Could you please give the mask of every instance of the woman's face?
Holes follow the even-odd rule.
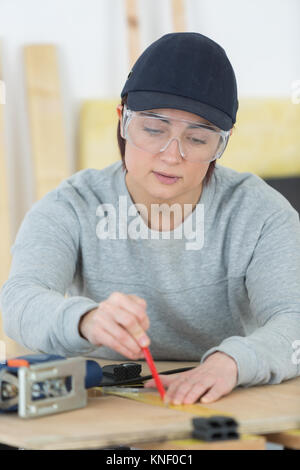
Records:
[[[209,166],[209,162],[201,163],[190,162],[183,158],[181,156],[177,140],[173,140],[164,151],[153,155],[148,152],[139,149],[135,147],[127,141],[125,145],[125,163],[128,171],[126,178],[128,189],[151,201],[158,202],[167,202],[172,203],[181,201],[195,203],[195,196],[200,197],[203,181]],[[167,108],[150,110],[154,112],[165,115],[171,118],[183,119],[195,122],[208,124],[208,121],[192,113],[180,110]],[[168,184],[156,175],[156,173],[163,173],[167,175],[177,176],[178,180],[171,184]],[[118,113],[122,126],[122,107],[120,104],[117,108]],[[178,122],[178,133],[185,128],[185,123]]]

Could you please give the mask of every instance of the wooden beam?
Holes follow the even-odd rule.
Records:
[[[115,162],[120,160],[120,152],[117,144],[116,133],[118,123],[118,119],[116,110],[117,106],[120,102],[120,97],[115,99],[103,99],[87,100],[82,103],[79,115],[78,148],[77,170],[88,168],[102,169]],[[126,13],[127,38],[129,62],[129,71],[132,67],[140,54],[140,45],[139,22],[137,12],[137,4],[136,0],[126,0],[125,7]]]
[[[126,0],[126,15],[127,23],[128,39],[129,61],[129,66],[131,69],[140,54],[141,47],[140,42],[139,25],[139,21],[137,11],[137,7],[136,0]]]
[[[29,45],[24,47],[25,74],[31,146],[36,188],[36,198],[39,199],[48,192],[53,189],[64,179],[69,176],[70,172],[69,166],[67,160],[66,142],[65,131],[59,74],[59,68],[57,56],[57,51],[55,45],[37,45]]]
[[[0,231],[0,288],[7,281],[9,274],[11,259],[11,254],[10,252],[12,241],[11,227],[8,190],[9,188],[6,154],[5,124],[5,115],[4,110],[5,102],[2,98],[6,97],[1,95],[0,100]],[[20,354],[24,352],[24,348],[11,339],[6,336],[3,330],[2,321],[2,316],[0,310],[0,340],[4,342],[0,344],[0,359],[2,360],[3,356],[10,357]],[[0,78],[2,91],[5,90],[4,79],[2,68],[2,57],[1,42],[0,44]]]
[[[121,159],[117,143],[116,133],[118,122],[116,108],[120,101],[119,99],[102,99],[100,100],[87,100],[82,103],[79,115],[78,138],[78,148],[77,171],[87,168],[94,168],[100,170]]]
[[[11,235],[10,228],[9,207],[7,174],[6,161],[5,129],[4,122],[4,107],[5,105],[0,98],[0,224],[1,232],[0,255],[0,286],[4,283],[8,276],[11,259],[10,253]],[[1,43],[0,46],[0,81],[4,84],[4,81],[2,70],[1,49]],[[1,88],[4,89],[4,85]]]
[[[186,22],[184,5],[184,1],[182,0],[172,0],[172,6],[173,26],[173,31],[176,32],[182,32],[186,31]]]

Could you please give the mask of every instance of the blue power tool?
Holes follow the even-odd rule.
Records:
[[[87,389],[92,387],[99,386],[102,380],[102,369],[97,362],[79,357],[75,358],[67,358],[58,355],[34,354],[17,357],[13,359],[9,359],[0,365],[0,411],[18,411],[19,417],[26,418],[41,416],[84,407],[87,403]]]

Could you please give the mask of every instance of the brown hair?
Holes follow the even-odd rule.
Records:
[[[119,119],[117,130],[117,139],[122,161],[123,170],[128,170],[126,169],[125,158],[125,141],[126,140],[121,137],[120,128],[120,121]],[[216,162],[215,159],[212,163],[211,161],[210,164],[206,173],[204,180],[204,184],[208,183],[211,177],[215,167]],[[127,103],[127,95],[122,98],[121,103],[122,106]]]

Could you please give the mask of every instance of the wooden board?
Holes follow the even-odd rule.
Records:
[[[191,421],[192,417],[185,413],[164,407],[155,409],[151,406],[117,397],[104,396],[96,398],[89,398],[88,406],[83,409],[41,418],[27,420],[23,420],[14,415],[8,415],[0,414],[0,443],[27,449],[80,449],[105,448],[109,446],[129,445],[136,448],[171,449],[263,449],[266,441],[260,436],[253,437],[244,435],[234,441],[226,441],[209,443],[191,438],[192,425]]]
[[[116,109],[121,100],[103,100],[88,100],[83,102],[79,114],[78,156],[77,170],[81,170],[87,168],[94,168],[100,170],[113,163],[121,159],[120,153],[117,143],[117,133],[118,117]]]
[[[264,436],[242,434],[240,439],[226,441],[212,442],[207,442],[194,439],[169,441],[157,442],[153,442],[145,444],[141,443],[135,443],[131,444],[132,447],[144,450],[149,450],[153,449],[160,450],[187,450],[185,449],[194,450],[266,450],[266,440]]]
[[[139,19],[137,13],[137,0],[125,0],[126,16],[127,27],[127,31],[128,39],[127,37],[129,56],[129,64],[130,70],[138,58],[141,49],[140,40],[139,23]]]
[[[2,285],[8,276],[11,259],[10,252],[11,239],[9,211],[8,188],[8,176],[6,164],[6,150],[5,137],[4,114],[4,110],[5,104],[0,101],[0,220],[1,234],[0,241],[1,239],[0,248],[0,285]],[[1,63],[1,42],[0,45],[0,80],[4,82]]]
[[[195,416],[208,417],[218,415],[226,415],[234,417],[239,422],[239,429],[241,433],[248,433],[263,434],[276,431],[293,429],[295,427],[300,427],[300,420],[299,399],[297,395],[289,404],[280,400],[276,392],[272,394],[272,390],[266,390],[267,399],[263,399],[261,389],[255,397],[255,390],[252,389],[246,390],[237,389],[229,395],[210,405],[203,406],[199,403],[188,405],[169,405],[169,408],[178,411],[183,411]],[[164,406],[157,392],[153,393],[146,389],[142,389],[138,392],[132,392],[117,389],[114,391],[109,389],[108,393],[140,402],[156,407],[160,407]],[[269,399],[273,399],[274,403],[279,402],[277,407],[270,406],[266,407]],[[106,387],[97,389],[100,397]],[[299,393],[300,380],[298,380],[298,391]],[[247,393],[251,390],[252,394]]]
[[[59,74],[59,67],[56,46],[49,44],[36,44],[24,47],[24,56],[25,76],[31,145],[32,156],[35,178],[36,198],[40,199],[48,192],[58,186],[61,181],[69,176],[70,172],[67,155],[65,131]]]
[[[7,166],[6,144],[5,133],[5,104],[0,99],[0,227],[1,231],[0,238],[0,288],[8,278],[11,261],[11,255],[10,250],[12,242],[11,237],[9,198],[8,194],[9,186]],[[6,336],[3,330],[1,312],[0,310],[0,340],[2,341],[0,344],[0,361],[6,356],[13,356],[21,350],[24,351],[18,344]],[[0,45],[0,80],[4,82],[4,75],[2,69],[2,59],[1,42]]]
[[[299,450],[300,448],[300,429],[296,430],[294,430],[286,432],[270,434],[266,435],[266,439],[271,442],[279,444],[291,449],[295,449]]]
[[[185,413],[164,408],[155,408],[155,414],[153,414],[153,407],[122,398],[109,396],[94,398],[90,398],[86,408],[50,416],[27,420],[23,420],[16,416],[0,414],[0,442],[11,446],[35,449],[52,449],[93,448],[128,444],[132,442],[147,442],[155,440],[163,440],[190,437],[192,426],[190,417]]]
[[[172,0],[172,7],[173,27],[173,31],[176,32],[182,32],[186,31],[186,27],[184,2],[183,0]]]
[[[207,416],[207,411],[217,412],[233,416],[240,423],[240,433],[252,433],[259,434],[272,433],[300,428],[300,376],[280,384],[256,386],[247,388],[239,387],[234,390],[228,395],[210,404],[205,404],[205,408],[201,404],[172,406],[172,409],[183,411],[196,415],[203,416],[204,410]],[[156,361],[158,371],[166,370],[197,365],[197,363],[164,362]],[[162,405],[157,392],[155,400],[150,396],[148,402],[154,405]],[[130,398],[147,402],[147,398],[133,394]],[[142,375],[148,374],[149,369],[145,366],[142,370]],[[105,365],[103,361],[96,359],[100,364]],[[117,361],[109,361],[112,363]]]
[[[87,168],[94,168],[100,170],[113,163],[120,160],[121,158],[117,142],[117,128],[119,119],[116,109],[122,99],[117,97],[114,99],[103,99],[87,100],[82,103],[79,114],[78,137],[78,151],[77,170],[81,170]],[[125,6],[129,68],[129,72],[132,67],[139,56],[141,48],[140,43],[139,24],[139,20],[137,12],[137,4],[136,0],[125,0]]]
[[[268,98],[241,98],[239,102],[236,125],[224,154],[219,161],[220,164],[241,171],[252,172],[264,178],[300,175],[300,139],[299,135],[300,119],[299,106],[292,103],[290,99]]]
[[[300,428],[300,377],[298,377],[279,384],[273,385],[265,385],[246,388],[237,388],[229,395],[210,405],[205,404],[207,408],[212,408],[221,412],[231,412],[235,418],[239,421],[241,432],[262,434],[282,431]]]
[[[23,420],[14,415],[8,415],[0,414],[0,442],[17,447],[49,449],[80,448],[90,448],[105,447],[115,445],[133,445],[168,441],[189,440],[184,443],[175,443],[174,446],[192,446],[191,437],[191,417],[203,415],[203,410],[207,410],[211,413],[228,414],[234,416],[240,423],[239,431],[243,434],[262,434],[281,431],[300,427],[300,408],[299,403],[300,377],[277,385],[270,385],[248,388],[238,388],[230,394],[211,404],[203,406],[199,404],[183,406],[156,406],[110,395],[97,396],[97,390],[90,391],[96,396],[90,397],[86,408],[56,415],[28,420]],[[185,367],[196,363],[162,362],[156,361],[158,371]],[[119,363],[119,361],[98,360],[99,364]],[[261,441],[252,443],[247,441],[247,445],[262,445]],[[143,369],[143,375],[148,372],[146,365]]]
[[[8,177],[6,165],[5,142],[4,111],[4,95],[2,100],[0,97],[0,226],[1,230],[0,241],[0,288],[8,277],[11,260],[10,249],[11,241],[8,194],[8,184],[7,179]],[[7,352],[7,338],[3,332],[1,313],[0,311],[0,340],[2,341],[0,345],[0,360],[3,360]],[[3,83],[4,81],[2,70],[1,43],[0,44],[0,79]],[[2,85],[2,91],[4,91],[4,85]]]

